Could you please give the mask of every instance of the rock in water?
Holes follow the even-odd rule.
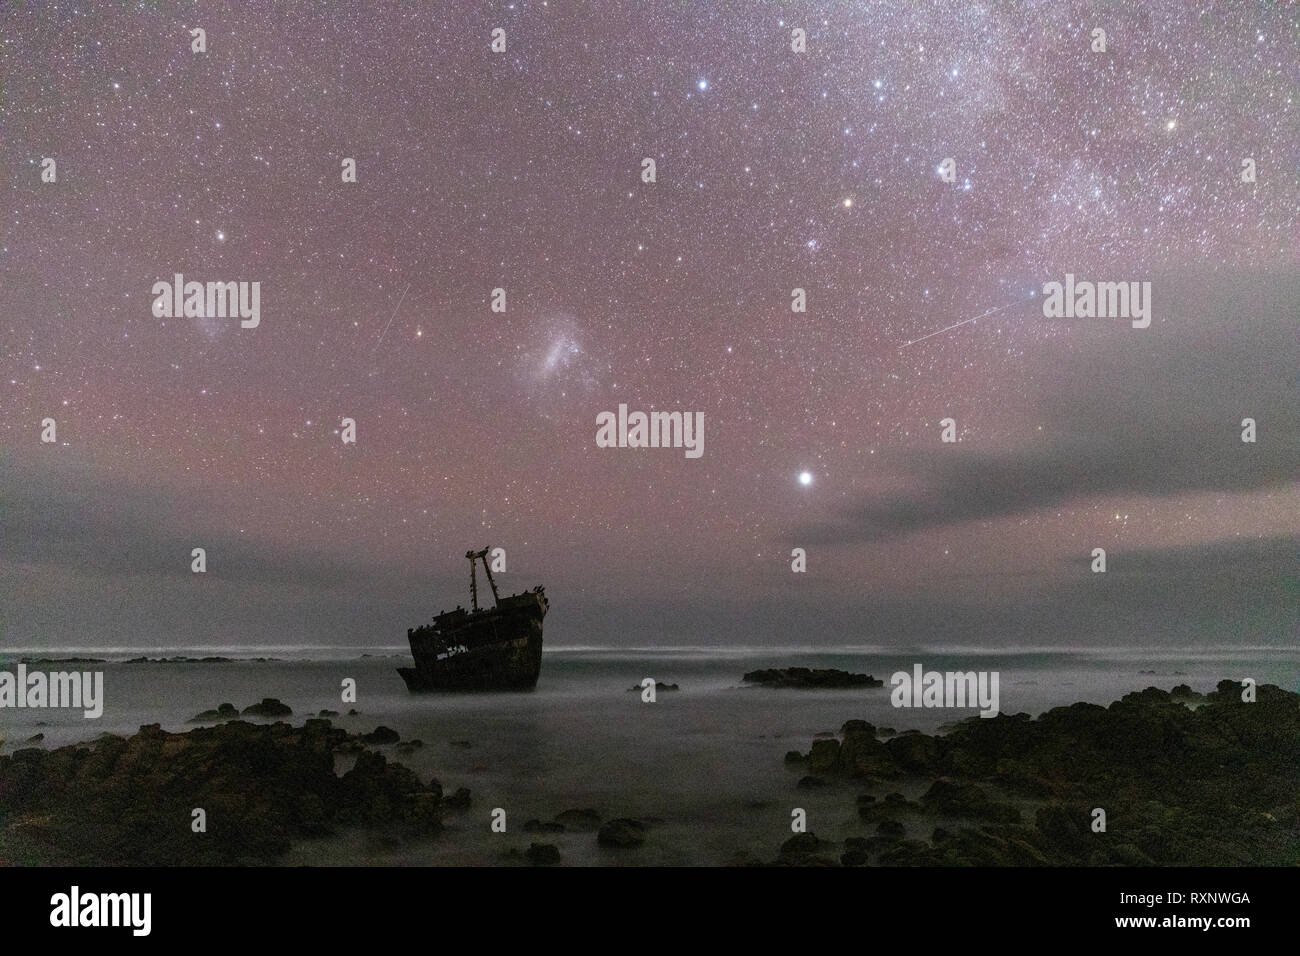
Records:
[[[820,689],[836,689],[866,687],[883,687],[884,681],[865,674],[856,674],[836,669],[812,669],[801,667],[779,669],[763,669],[749,672],[743,675],[742,681],[771,688]]]
[[[353,770],[341,778],[335,773],[335,757],[348,734],[323,720],[309,720],[302,726],[231,721],[174,735],[148,724],[128,739],[111,735],[52,751],[24,750],[0,758],[0,820],[14,821],[26,818],[49,821],[38,828],[7,827],[2,838],[6,856],[42,865],[83,866],[226,866],[276,862],[297,840],[356,827],[378,826],[401,837],[423,837],[440,829],[441,794],[437,784],[424,785],[411,770],[373,753],[362,754]],[[187,831],[192,809],[207,808],[211,827],[215,808],[238,808],[238,825],[222,830],[220,839],[177,838],[178,820]]]
[[[523,826],[524,831],[530,833],[561,833],[565,831],[565,827],[561,824],[556,822],[546,822],[536,819],[529,819]]]
[[[841,745],[839,741],[834,739],[814,740],[809,757],[809,769],[812,774],[824,774],[833,771],[837,764]]]
[[[583,809],[571,809],[563,811],[555,817],[555,823],[562,826],[567,830],[586,831],[593,831],[598,830],[601,824],[601,816],[595,809],[585,808]]]
[[[640,821],[626,818],[620,818],[609,821],[600,828],[597,839],[599,845],[607,847],[628,848],[640,846],[645,840],[645,826]]]
[[[558,864],[561,860],[561,855],[557,847],[551,844],[531,843],[528,849],[525,853],[525,857],[533,864],[546,866]]]
[[[445,798],[444,804],[448,809],[457,810],[465,810],[470,808],[471,804],[471,792],[468,788],[460,787],[449,797]]]
[[[211,722],[235,719],[240,716],[240,711],[231,703],[221,703],[217,709],[205,711],[192,717],[189,722]]]
[[[834,740],[814,739],[812,755],[819,769],[833,763],[834,773],[864,779],[874,788],[885,778],[906,773],[930,782],[918,804],[898,793],[858,795],[858,818],[879,828],[865,846],[848,846],[846,865],[862,863],[862,850],[878,865],[1045,866],[1140,866],[1285,865],[1294,863],[1300,825],[1295,802],[1295,741],[1300,738],[1300,696],[1271,684],[1258,684],[1246,701],[1242,682],[1226,679],[1203,697],[1184,683],[1167,692],[1153,687],[1130,693],[1106,707],[1088,702],[1056,707],[1031,720],[1027,714],[966,718],[945,735],[932,736],[909,730],[880,745],[864,722],[847,721],[837,755]],[[1093,830],[1098,806],[1125,825],[1115,840],[1103,839]],[[916,821],[911,830],[938,822],[930,841],[907,838],[903,817]],[[789,862],[798,845],[782,853],[780,862]],[[819,856],[797,862],[821,863]]]
[[[276,717],[292,715],[292,709],[275,698],[265,698],[258,704],[251,705],[242,711],[242,715],[247,716]]]

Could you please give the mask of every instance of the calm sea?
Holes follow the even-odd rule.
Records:
[[[1288,649],[1187,650],[1149,649],[1035,650],[838,648],[813,652],[805,648],[548,648],[535,692],[513,694],[410,695],[394,668],[410,660],[405,648],[346,649],[301,647],[205,648],[10,650],[0,657],[0,667],[12,671],[21,656],[112,658],[105,664],[29,664],[29,670],[103,670],[106,696],[103,716],[95,721],[68,710],[0,710],[3,752],[11,752],[39,733],[46,748],[93,738],[101,733],[130,734],[147,722],[182,732],[193,715],[227,701],[239,708],[272,696],[293,707],[295,722],[325,709],[361,714],[334,718],[339,726],[362,733],[382,724],[425,746],[399,758],[425,778],[437,777],[447,791],[466,786],[472,791],[472,809],[447,818],[447,831],[434,840],[397,845],[360,834],[298,845],[286,863],[494,864],[534,840],[557,844],[567,863],[726,864],[743,852],[769,860],[789,834],[790,809],[803,807],[817,835],[833,839],[860,832],[847,784],[814,791],[795,788],[801,771],[782,765],[786,750],[806,751],[816,734],[837,731],[846,719],[862,718],[880,727],[928,731],[975,714],[975,710],[895,709],[890,705],[888,677],[919,662],[928,670],[998,671],[1002,712],[1035,714],[1080,700],[1106,704],[1132,690],[1185,683],[1206,692],[1220,679],[1245,677],[1296,689],[1300,652]],[[659,818],[642,849],[621,852],[598,848],[593,833],[527,834],[523,822],[582,807],[596,808],[604,817]],[[741,674],[760,667],[829,667],[872,674],[887,681],[883,689],[834,691],[771,690],[742,685]],[[222,663],[125,663],[128,657],[247,657],[253,654],[281,659]],[[649,705],[632,689],[647,677],[681,686]],[[489,825],[493,808],[506,809],[507,834],[493,834]],[[340,700],[343,679],[356,680],[357,703]]]

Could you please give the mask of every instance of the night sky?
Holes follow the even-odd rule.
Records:
[[[0,37],[0,646],[402,645],[406,628],[467,599],[466,549],[504,546],[506,591],[547,586],[547,646],[667,644],[1062,646],[1183,644],[1221,648],[1294,644],[1300,628],[1300,18],[1289,3],[1122,3],[394,2],[3,4]],[[1134,330],[1126,318],[1044,318],[1041,287],[1065,277],[1153,283],[1152,325]],[[244,330],[236,318],[155,318],[151,286],[180,272],[190,281],[260,281],[260,326]],[[596,448],[596,415],[619,407],[703,412],[705,450]],[[191,548],[207,548],[207,574],[190,573]],[[952,417],[960,441],[941,443],[939,420]],[[342,444],[341,418],[356,419],[357,444]],[[206,30],[207,53],[192,53],[190,28]],[[1089,570],[1094,547],[1107,549],[1107,573]],[[341,182],[342,158],[356,158],[357,183]],[[57,160],[57,183],[41,182],[42,158]],[[794,547],[807,549],[808,572],[791,572]],[[807,313],[791,312],[793,288],[807,290]],[[1258,441],[1240,441],[1244,417],[1257,420]],[[790,50],[794,27],[806,29],[807,53]],[[44,418],[57,420],[57,442],[40,441]],[[506,52],[491,52],[492,28],[506,30]],[[506,313],[488,307],[495,287],[506,289]],[[1095,27],[1107,31],[1107,52],[1090,50]],[[1244,157],[1255,160],[1257,182],[1240,181]],[[643,158],[656,160],[657,182],[642,182]]]

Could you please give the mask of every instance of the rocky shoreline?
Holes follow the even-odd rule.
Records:
[[[0,862],[12,865],[261,865],[273,863],[297,840],[328,835],[349,827],[377,828],[403,839],[439,832],[446,801],[439,781],[422,782],[410,769],[366,748],[359,738],[323,719],[308,719],[301,727],[234,720],[181,733],[169,733],[149,724],[127,739],[112,735],[51,751],[27,747],[0,758]],[[355,764],[340,776],[337,772],[337,758],[355,754]],[[199,809],[204,829],[196,833]]]
[[[1055,708],[1034,719],[1024,714],[969,718],[936,735],[880,728],[858,719],[812,741],[810,749],[785,754],[791,807],[805,806],[810,787],[820,791],[805,832],[772,835],[768,853],[746,851],[728,858],[735,865],[1013,866],[1300,865],[1300,695],[1262,684],[1247,702],[1240,683],[1224,680],[1208,695],[1181,684],[1170,691],[1147,687],[1105,707],[1084,703]],[[290,708],[271,697],[240,712],[229,703],[195,717],[216,724],[172,734],[150,724],[128,737],[110,735],[53,750],[31,746],[0,757],[0,865],[274,865],[299,842],[363,831],[390,845],[438,837],[445,815],[470,808],[469,790],[450,792],[374,749],[410,755],[423,745],[381,725],[362,735],[337,728],[327,719],[309,718],[301,725],[250,722],[246,716],[285,717]],[[552,865],[562,862],[559,848],[545,840],[552,834],[583,833],[608,861],[633,866],[682,822],[577,809],[522,824],[523,841],[484,845],[482,862]],[[843,810],[827,825],[827,807],[842,799]],[[817,837],[818,823],[836,832],[835,841]],[[204,830],[197,830],[195,810],[203,810]]]
[[[796,865],[1014,866],[1299,865],[1300,857],[1300,696],[1272,685],[1254,687],[1254,700],[1238,681],[1225,680],[1204,696],[1182,684],[1168,692],[1150,686],[1106,707],[1084,703],[1055,708],[1033,720],[1024,714],[969,718],[941,737],[909,731],[882,742],[867,721],[848,720],[836,738],[813,740],[809,753],[787,753],[787,765],[804,774],[799,783],[841,787],[854,802],[864,833],[838,842],[818,840],[814,831],[792,835],[781,848],[776,863]]]

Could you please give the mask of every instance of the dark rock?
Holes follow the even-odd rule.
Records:
[[[28,738],[24,742],[28,744],[36,744],[44,741],[45,737],[44,733],[38,733]]]
[[[221,703],[217,709],[205,711],[191,718],[189,722],[211,722],[235,719],[240,716],[238,709],[231,703]]]
[[[368,734],[362,735],[361,740],[368,744],[390,744],[397,743],[400,739],[400,735],[395,731],[385,726],[381,725]]]
[[[322,718],[331,718],[339,716],[339,712],[337,711],[326,709],[319,710],[318,716]]]
[[[637,820],[625,818],[619,818],[610,821],[600,827],[597,838],[598,844],[605,847],[630,848],[642,845],[645,840],[645,825]]]
[[[680,689],[678,684],[674,683],[670,684],[662,682],[656,681],[655,686],[656,692],[678,691]],[[638,692],[645,689],[640,685],[629,688],[629,692]]]
[[[275,698],[264,698],[260,703],[248,706],[242,712],[241,716],[279,717],[292,715],[292,709]]]
[[[0,819],[43,821],[30,827],[10,826],[4,834],[5,857],[41,865],[116,866],[242,865],[275,863],[295,841],[358,827],[378,826],[395,839],[427,835],[441,827],[441,792],[434,784],[426,787],[407,767],[360,755],[356,766],[341,778],[335,772],[336,756],[349,735],[323,720],[307,720],[302,727],[233,720],[179,734],[167,733],[150,724],[129,738],[105,734],[93,742],[49,751],[28,749],[0,758]],[[178,826],[187,833],[192,808],[205,807],[209,825],[220,839],[177,839]]]
[[[869,675],[851,673],[835,669],[812,669],[801,667],[779,669],[761,669],[744,674],[742,680],[747,683],[757,684],[763,687],[809,689],[872,687],[882,687],[884,682]]]
[[[460,811],[469,809],[471,805],[471,793],[468,788],[460,787],[451,796],[444,799],[444,806],[449,809]]]
[[[547,866],[559,864],[561,860],[560,850],[554,845],[534,842],[530,844],[529,848],[524,854],[528,861],[535,865]]]
[[[891,777],[900,775],[901,771],[886,746],[877,740],[873,728],[864,721],[850,721],[845,725],[844,738],[837,757],[836,770],[841,774],[853,777]]]
[[[859,818],[866,822],[875,822],[893,819],[900,815],[918,814],[923,810],[920,805],[906,800],[901,793],[892,793],[887,795],[883,801],[878,801],[868,794],[860,795],[857,799],[857,809]]]
[[[904,733],[891,739],[884,745],[891,759],[904,770],[916,773],[922,773],[935,770],[939,751],[935,738],[922,734]]]
[[[1300,840],[1300,807],[1295,798],[1296,739],[1300,739],[1300,696],[1271,684],[1256,685],[1254,700],[1243,702],[1241,681],[1224,680],[1202,697],[1182,683],[1169,692],[1150,687],[1125,696],[1106,707],[1084,702],[1053,708],[1035,719],[1020,713],[962,720],[945,737],[906,732],[884,743],[885,754],[900,770],[929,782],[920,806],[895,793],[876,801],[867,793],[858,796],[858,815],[869,824],[889,823],[868,846],[848,848],[880,854],[880,865],[1025,866],[1141,866],[1288,865]],[[884,778],[882,756],[872,749],[860,724],[845,724],[834,773]],[[922,813],[978,822],[978,828],[956,825],[934,828],[931,843],[898,838],[897,824],[908,814]],[[1108,831],[1092,832],[1093,808],[1106,809]],[[1015,793],[1017,803],[1002,802],[998,793]],[[828,763],[832,746],[822,744],[824,758]]]
[[[812,832],[805,832],[793,835],[782,844],[780,852],[784,856],[799,854],[814,853],[830,845],[820,839]]]
[[[807,763],[809,756],[799,751],[792,750],[785,753],[784,760],[785,764],[789,765]]]
[[[1121,698],[1122,701],[1128,703],[1162,703],[1170,700],[1170,694],[1164,691],[1154,687],[1149,687],[1142,690],[1128,694]]]
[[[807,775],[800,778],[796,785],[800,789],[812,789],[823,788],[828,785],[827,781],[823,778],[811,775]]]
[[[1225,679],[1219,681],[1216,685],[1216,689],[1212,694],[1216,701],[1224,703],[1240,703],[1243,686],[1239,680]]]
[[[552,833],[561,833],[565,831],[564,825],[556,822],[545,822],[535,819],[530,819],[523,824],[524,832],[533,833],[549,832]]]
[[[881,837],[902,839],[906,833],[906,828],[901,822],[893,820],[881,820],[877,826],[877,832]]]
[[[942,861],[936,850],[922,841],[910,840],[902,840],[882,849],[879,864],[883,866],[938,866]]]
[[[812,774],[824,774],[834,772],[837,766],[841,743],[833,738],[814,740],[809,756],[809,769]]]
[[[966,817],[1001,823],[1016,823],[1020,821],[1020,811],[1013,806],[990,800],[988,794],[975,784],[957,784],[946,778],[938,778],[921,798],[921,802],[930,812],[956,817]]]
[[[593,831],[599,829],[601,822],[601,815],[595,809],[570,809],[562,812],[555,817],[555,823],[562,826],[567,830],[580,831]]]
[[[819,839],[811,831],[794,835],[783,843],[778,860],[782,865],[813,866],[834,866],[839,861],[835,857],[827,855],[833,848],[833,844]]]

